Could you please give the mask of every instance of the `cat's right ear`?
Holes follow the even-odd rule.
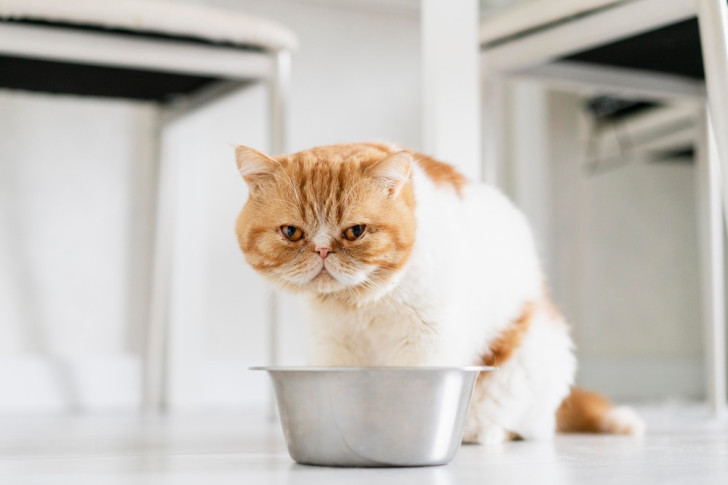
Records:
[[[242,145],[236,147],[235,152],[237,166],[241,175],[251,190],[257,188],[263,183],[273,177],[273,172],[278,163],[274,159],[254,149]]]

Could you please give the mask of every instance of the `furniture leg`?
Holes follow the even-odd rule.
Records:
[[[269,85],[270,119],[270,138],[271,150],[274,155],[279,155],[285,153],[287,149],[287,123],[288,101],[290,97],[290,83],[291,55],[289,51],[282,50],[277,52],[274,58],[274,63]],[[280,334],[279,298],[275,290],[270,290],[267,303],[268,334],[268,357],[269,365],[275,366],[280,364],[279,352]],[[272,420],[276,415],[274,394],[270,393],[270,414]]]
[[[168,311],[169,307],[173,238],[174,179],[170,161],[163,156],[162,149],[163,117],[162,107],[159,109],[155,128],[156,152],[155,163],[157,170],[157,186],[154,196],[156,203],[154,207],[150,208],[153,213],[154,234],[152,251],[151,290],[146,331],[145,354],[143,360],[143,407],[145,411],[153,413],[161,412],[165,406],[166,358],[168,328]]]
[[[436,158],[455,164],[462,173],[472,180],[480,180],[482,161],[480,135],[480,94],[478,80],[479,65],[478,32],[479,2],[472,0],[421,0],[420,5],[421,18],[422,102],[422,120],[423,150]]]
[[[504,181],[503,172],[504,157],[503,148],[503,134],[502,130],[504,119],[504,99],[505,93],[503,81],[495,76],[485,77],[481,87],[482,105],[482,146],[483,156],[482,181],[497,187],[502,187]]]
[[[716,175],[711,178],[722,177],[722,184],[715,182],[715,190],[722,196],[723,218],[728,214],[728,194],[725,190],[728,184],[728,135],[728,94],[726,87],[728,83],[728,6],[724,0],[698,0],[698,16],[708,98],[706,129],[706,146],[704,150]],[[708,342],[708,356],[712,369],[710,378],[711,386],[711,406],[718,415],[726,411],[726,362],[725,319],[723,313],[714,315]],[[724,294],[721,286],[720,291],[714,290],[714,298],[720,300],[721,312],[724,304]],[[721,257],[720,262],[714,262],[715,271],[723,269]],[[719,244],[714,234],[715,244]],[[722,135],[715,136],[716,132]]]
[[[722,213],[720,167],[715,148],[714,134],[707,111],[701,114],[696,163],[696,191],[698,199],[698,220],[701,249],[702,287],[704,309],[703,315],[706,343],[706,382],[708,402],[713,413],[719,416],[726,411],[726,401],[725,368],[726,364],[725,349],[725,318],[724,229]]]

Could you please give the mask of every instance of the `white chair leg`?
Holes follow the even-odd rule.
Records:
[[[271,150],[274,155],[279,155],[285,153],[287,149],[287,124],[288,102],[290,95],[291,54],[287,51],[278,51],[274,60],[274,66],[269,85],[270,115],[270,138]],[[275,366],[280,364],[279,352],[280,338],[279,298],[275,291],[271,290],[267,303],[268,345],[268,359],[269,365]],[[275,419],[276,413],[274,396],[271,392],[269,410],[271,419]]]
[[[279,155],[284,153],[287,148],[287,122],[288,104],[290,96],[291,55],[289,51],[280,51],[276,53],[274,60],[274,66],[270,81],[270,137],[271,149],[274,155]]]
[[[698,15],[708,97],[708,116],[707,129],[708,139],[714,141],[714,146],[709,142],[707,154],[715,153],[715,168],[719,171],[722,182],[722,188],[728,187],[728,137],[723,134],[728,133],[728,62],[728,7],[725,0],[698,0]],[[726,404],[726,385],[725,380],[726,370],[725,325],[724,321],[714,322],[711,339],[709,343],[709,355],[713,364],[712,379],[713,387],[712,405],[718,413],[724,413]],[[723,217],[728,216],[728,193],[721,189],[723,212]],[[716,298],[724,298],[722,293],[716,294]],[[717,138],[711,133],[721,133]]]
[[[157,203],[149,209],[153,212],[154,235],[153,240],[149,307],[146,331],[145,354],[143,358],[143,383],[142,400],[143,408],[146,412],[157,413],[163,410],[165,398],[165,375],[166,363],[168,307],[170,294],[169,289],[172,258],[171,259],[173,236],[174,179],[169,160],[165,160],[162,150],[163,117],[161,112],[158,117],[155,132],[157,146],[156,150],[157,182],[155,197]]]
[[[480,132],[479,47],[479,29],[478,20],[480,4],[477,0],[421,0],[420,4],[422,99],[422,124],[423,146],[425,152],[439,159],[455,164],[459,171],[472,180],[480,180],[482,163]]]
[[[706,343],[706,376],[707,398],[712,411],[717,415],[724,414],[726,406],[725,312],[724,231],[721,197],[721,174],[715,147],[714,136],[706,109],[701,115],[696,161],[696,184],[699,231],[701,247],[702,273],[703,313]]]
[[[505,90],[503,81],[495,76],[484,77],[481,85],[482,127],[482,149],[483,157],[482,180],[491,185],[501,188],[504,181],[503,172],[504,164],[503,155],[503,134],[502,130],[504,119]]]
[[[728,133],[728,78],[728,6],[724,0],[699,0],[699,22],[708,98],[708,109],[711,121],[716,133]],[[728,163],[728,137],[721,136],[716,139],[718,154],[722,166]],[[723,170],[723,186],[728,187],[725,177],[728,177],[728,170]],[[724,207],[728,208],[728,194],[724,194]]]

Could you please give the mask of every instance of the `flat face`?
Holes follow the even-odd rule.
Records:
[[[273,159],[247,147],[237,147],[239,168],[250,189],[248,199],[237,220],[236,231],[240,247],[248,263],[280,289],[310,294],[323,300],[334,299],[344,304],[357,304],[384,294],[407,262],[413,249],[416,229],[414,189],[411,180],[412,155],[384,144],[354,143],[318,147]]]
[[[691,19],[655,30],[575,54],[567,57],[562,60],[580,62],[678,75],[696,79],[704,79],[704,71],[697,19]]]

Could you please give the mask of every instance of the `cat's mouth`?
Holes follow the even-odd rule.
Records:
[[[322,266],[320,270],[314,277],[314,279],[322,278],[323,277],[333,278],[333,275],[329,272],[325,266]]]
[[[342,289],[342,282],[329,270],[325,267],[322,266],[320,270],[308,281],[315,293],[324,294],[338,291]]]
[[[345,271],[337,267],[338,263],[335,261],[325,265],[320,262],[321,266],[317,269],[313,269],[307,278],[307,282],[305,286],[317,293],[322,294],[326,294],[344,290],[359,285],[366,279],[366,275],[361,272],[353,273]]]

